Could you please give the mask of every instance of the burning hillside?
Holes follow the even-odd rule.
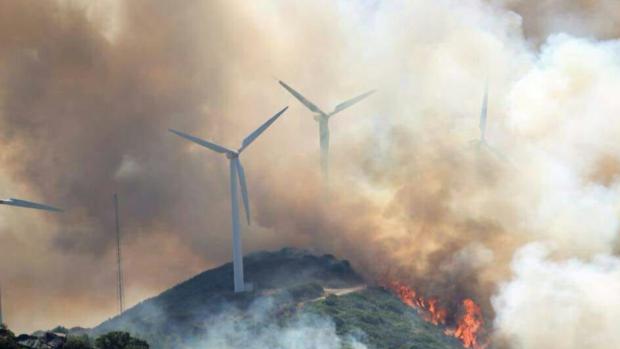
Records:
[[[442,305],[441,300],[435,297],[426,298],[420,295],[413,289],[398,281],[393,281],[385,285],[404,303],[410,307],[416,309],[424,320],[438,326],[445,327],[444,332],[447,336],[452,336],[460,340],[465,348],[484,349],[487,347],[488,339],[482,337],[485,333],[483,316],[480,307],[472,299],[466,298],[461,301],[456,313],[449,313],[449,308]]]
[[[143,300],[201,271],[229,261],[234,241],[239,290],[246,289],[241,274],[260,288],[263,278],[278,287],[316,299],[309,305],[333,317],[328,333],[354,335],[349,323],[390,348],[425,347],[425,338],[441,347],[457,345],[475,349],[488,346],[517,349],[620,349],[620,98],[620,0],[222,0],[218,1],[120,0],[0,0],[0,188],[5,194],[61,206],[66,212],[54,216],[0,207],[0,261],[5,319],[19,333],[58,324],[92,326],[118,311],[117,303],[159,305],[179,318],[161,318],[207,331],[196,310],[228,304],[228,296],[244,309],[257,294],[235,297],[225,293],[232,283],[232,268],[209,273],[208,285],[189,281],[150,302]],[[277,263],[261,272],[241,264],[241,246],[246,253],[295,246],[332,253],[348,260],[350,264],[323,264],[337,280],[355,268],[357,279],[376,280],[388,269],[398,271],[397,284],[387,286],[400,299],[375,289],[336,298],[323,294],[322,285],[283,285],[269,278]],[[115,271],[118,258],[111,193],[120,193],[124,279]],[[123,315],[158,319],[140,329],[149,333],[175,331],[143,308]],[[391,333],[405,318],[429,337]],[[289,109],[267,130],[266,118],[287,105]],[[192,136],[193,145],[167,132],[170,127]],[[304,279],[293,267],[281,280]],[[196,147],[225,152],[232,163]],[[235,149],[242,139],[243,167]],[[246,215],[238,222],[237,203]]]
[[[156,348],[164,349],[183,345],[201,348],[264,348],[279,342],[282,348],[290,348],[291,343],[304,343],[301,348],[340,349],[342,344],[356,343],[355,348],[384,348],[407,349],[412,347],[446,349],[458,349],[463,347],[453,336],[446,336],[442,328],[427,323],[418,311],[402,303],[400,299],[385,289],[371,286],[361,287],[363,281],[347,262],[328,255],[316,256],[306,251],[294,249],[284,249],[276,252],[264,252],[246,256],[248,274],[255,287],[254,292],[235,295],[230,289],[232,267],[230,263],[200,274],[128,310],[123,314],[107,321],[90,331],[92,335],[123,329],[145,338]],[[296,333],[291,340],[287,336],[301,331],[309,334],[304,337]]]

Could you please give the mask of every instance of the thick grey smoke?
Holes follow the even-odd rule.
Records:
[[[136,301],[213,264],[229,260],[228,179],[226,159],[166,134],[170,126],[234,147],[246,134],[287,103],[291,110],[244,154],[255,224],[244,230],[247,251],[291,245],[316,247],[350,259],[369,279],[392,275],[411,283],[422,292],[457,304],[461,297],[472,297],[482,304],[486,315],[506,319],[505,311],[489,302],[499,282],[511,280],[513,252],[529,241],[553,242],[558,258],[581,258],[586,265],[592,256],[618,253],[619,150],[616,144],[620,131],[613,120],[620,114],[619,48],[616,41],[597,41],[616,35],[611,27],[583,14],[608,12],[612,2],[596,1],[565,7],[568,2],[448,0],[432,1],[271,1],[267,3],[227,2],[110,1],[97,6],[74,2],[26,1],[3,3],[0,13],[0,72],[3,193],[65,205],[69,212],[61,216],[3,210],[0,239],[9,250],[0,255],[1,274],[8,284],[9,316],[17,328],[49,327],[55,323],[92,325],[114,310],[111,193],[120,193],[130,300]],[[320,200],[317,128],[310,114],[277,85],[275,78],[285,80],[325,109],[373,87],[380,92],[332,120],[332,191],[328,205]],[[503,155],[476,146],[478,115],[486,79],[490,87],[488,142]],[[49,308],[43,321],[31,316],[39,308]],[[548,17],[534,16],[532,10],[544,5]],[[508,338],[525,337],[515,328]],[[566,7],[572,16],[554,16]],[[544,22],[549,16],[559,23]]]

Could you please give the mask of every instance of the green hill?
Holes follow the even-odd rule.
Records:
[[[123,314],[104,322],[90,331],[94,335],[116,330],[127,331],[148,341],[152,348],[259,348],[263,347],[284,348],[291,342],[304,343],[299,348],[405,348],[454,349],[462,347],[458,341],[443,334],[441,329],[423,321],[416,312],[403,304],[388,291],[377,287],[367,287],[347,261],[338,260],[330,255],[316,256],[306,251],[288,248],[275,252],[263,252],[250,255],[244,258],[246,279],[254,285],[254,291],[236,295],[232,291],[232,264],[227,264],[200,274],[128,310]]]

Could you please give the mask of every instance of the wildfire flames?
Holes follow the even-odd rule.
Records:
[[[443,332],[449,336],[454,336],[460,340],[465,348],[480,349],[485,349],[488,344],[481,344],[478,337],[483,327],[484,321],[480,307],[471,299],[462,300],[462,314],[457,317],[456,322],[456,327],[449,327]],[[440,305],[439,300],[433,297],[427,299],[417,294],[415,290],[399,282],[392,282],[387,285],[401,300],[405,304],[417,310],[422,316],[424,320],[435,325],[446,325],[446,321],[448,316],[448,310]]]
[[[458,321],[457,327],[453,335],[461,340],[466,348],[473,348],[477,349],[486,347],[486,345],[479,344],[477,338],[478,332],[482,329],[483,319],[480,308],[472,299],[465,299],[463,302],[464,314]]]
[[[414,290],[398,282],[392,282],[390,287],[394,293],[400,298],[402,302],[413,308],[418,309],[426,321],[430,322],[436,325],[445,325],[446,319],[448,313],[446,309],[439,307],[438,299],[434,298],[430,298],[426,300],[422,297],[418,296]]]

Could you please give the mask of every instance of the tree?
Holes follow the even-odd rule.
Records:
[[[0,324],[0,348],[5,349],[19,349],[19,348],[15,339],[15,337],[14,333],[7,328],[4,324]]]
[[[114,332],[110,332],[97,338],[95,342],[95,347],[98,349],[149,349],[148,343],[142,340],[135,338],[131,337],[129,333],[125,332],[115,331]]]
[[[93,347],[90,338],[86,335],[82,335],[80,336],[68,336],[66,344],[63,347],[63,349],[93,349]]]
[[[50,332],[56,333],[60,333],[67,334],[69,333],[69,331],[66,327],[62,326],[59,325],[52,329]]]

